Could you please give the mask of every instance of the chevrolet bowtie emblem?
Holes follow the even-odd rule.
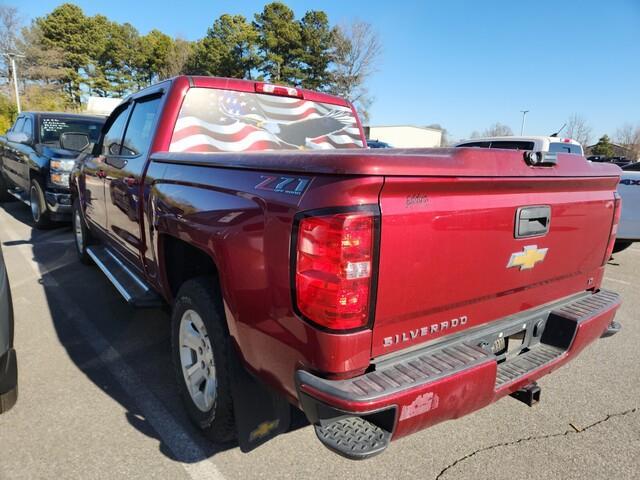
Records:
[[[523,252],[517,252],[512,254],[506,268],[516,267],[520,267],[520,270],[531,269],[539,262],[543,261],[547,255],[548,248],[538,249],[536,245],[532,245],[528,246],[525,246]]]

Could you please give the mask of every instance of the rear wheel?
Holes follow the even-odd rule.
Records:
[[[87,247],[93,243],[93,239],[84,220],[80,206],[79,200],[75,199],[73,206],[72,222],[76,249],[79,259],[82,263],[88,265],[93,262],[87,252]]]
[[[50,225],[50,217],[46,205],[43,188],[38,179],[32,179],[30,187],[30,204],[33,222],[36,228],[40,229],[45,228]]]
[[[624,240],[616,240],[614,245],[613,252],[613,253],[617,253],[622,251],[630,247],[633,242]]]
[[[230,338],[224,322],[224,312],[217,287],[217,283],[213,277],[205,276],[186,281],[178,292],[172,314],[172,351],[176,378],[184,405],[191,420],[215,442],[226,442],[234,439],[236,435],[231,390],[230,352]]]

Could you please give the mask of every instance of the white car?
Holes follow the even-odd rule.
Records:
[[[492,148],[523,150],[530,150],[544,152],[569,153],[583,155],[584,153],[581,145],[573,139],[547,136],[498,136],[492,137],[477,138],[463,141],[455,145],[457,147],[469,147]]]
[[[618,186],[618,192],[622,200],[622,208],[614,252],[618,252],[628,247],[634,242],[640,241],[640,162],[636,162],[624,167],[620,182]]]

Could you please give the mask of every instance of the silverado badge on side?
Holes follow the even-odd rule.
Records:
[[[519,267],[521,271],[523,270],[532,269],[538,262],[542,262],[545,258],[548,250],[548,248],[537,249],[537,245],[524,246],[524,251],[520,252],[516,252],[512,254],[506,268]]]

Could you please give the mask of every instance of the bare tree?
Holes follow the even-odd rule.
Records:
[[[640,160],[640,126],[635,127],[630,123],[625,123],[622,127],[618,128],[614,137],[615,142],[623,146],[629,150],[630,154],[631,160]]]
[[[365,84],[366,80],[375,72],[380,61],[382,46],[378,34],[370,24],[358,21],[348,25],[343,25],[335,28],[333,32],[334,54],[333,63],[333,82],[332,93],[345,98],[353,102],[364,120],[368,121],[368,110],[373,100],[370,96]]]
[[[5,53],[17,53],[17,38],[18,40],[21,24],[21,20],[18,14],[18,10],[14,7],[4,5],[0,5],[0,54]],[[0,76],[8,80],[10,73],[9,63],[4,55],[0,55]]]
[[[441,131],[441,140],[440,145],[441,147],[445,147],[449,146],[452,142],[450,141],[449,134],[448,130],[437,123],[427,125],[427,128],[431,128],[436,129]]]
[[[497,122],[491,126],[483,131],[482,134],[483,137],[510,136],[513,136],[513,130],[508,126]]]
[[[185,67],[193,49],[193,43],[181,38],[176,38],[172,46],[171,51],[168,57],[166,67],[161,71],[159,73],[160,78],[169,78],[175,76],[180,75],[185,73]]]
[[[592,130],[583,116],[576,113],[573,113],[566,122],[566,135],[579,143],[584,147],[589,145],[591,138]]]

